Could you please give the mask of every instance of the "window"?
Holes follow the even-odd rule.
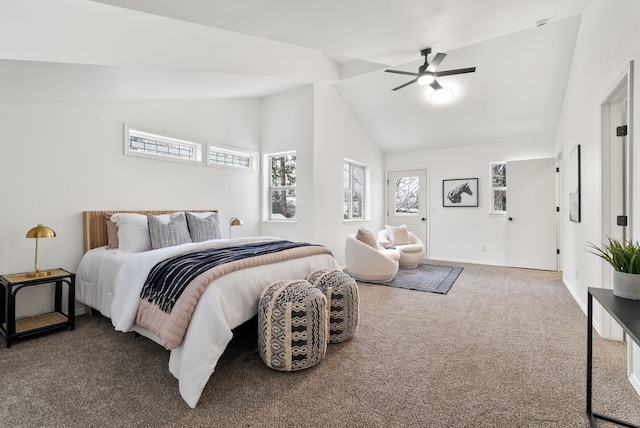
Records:
[[[208,155],[207,162],[208,166],[222,166],[248,170],[257,171],[257,153],[237,150],[215,146],[209,144],[207,149]]]
[[[296,152],[278,153],[277,154],[267,155],[268,192],[269,211],[268,220],[295,220],[296,210]]]
[[[506,166],[506,162],[495,162],[490,163],[491,189],[490,214],[506,214],[507,206],[507,185]]]
[[[194,143],[131,129],[125,126],[125,139],[124,143],[125,155],[145,157],[182,162],[202,164],[202,145],[198,143]]]
[[[419,211],[419,176],[408,176],[396,177],[395,184],[395,216],[410,215],[418,215]]]
[[[343,211],[343,220],[361,220],[365,218],[365,166],[348,160],[344,160],[343,186],[344,188]]]

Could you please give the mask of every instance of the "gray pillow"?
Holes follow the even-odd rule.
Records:
[[[156,249],[188,243],[192,242],[189,232],[184,212],[171,214],[171,220],[167,223],[163,222],[160,218],[152,215],[147,216],[149,228],[149,232],[152,249]]]
[[[186,216],[189,232],[192,242],[200,242],[215,239],[222,239],[218,213],[209,214],[208,216],[204,217],[194,213],[187,212]]]

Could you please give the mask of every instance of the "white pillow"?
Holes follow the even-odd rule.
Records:
[[[410,238],[406,226],[407,225],[403,225],[396,227],[389,225],[385,225],[385,228],[393,245],[406,245],[411,244]]]
[[[128,252],[139,252],[151,250],[151,243],[148,226],[147,216],[140,214],[119,213],[111,215],[111,219],[118,227],[118,247],[121,251]],[[170,222],[170,217],[167,213],[166,215],[157,216],[161,218],[166,218],[166,222]]]

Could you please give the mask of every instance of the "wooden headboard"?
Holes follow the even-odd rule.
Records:
[[[86,252],[94,248],[107,245],[107,234],[105,218],[105,214],[126,213],[131,213],[147,215],[148,214],[155,215],[166,214],[179,211],[192,212],[217,212],[217,210],[157,210],[153,211],[135,210],[107,210],[103,211],[83,211],[83,250]]]

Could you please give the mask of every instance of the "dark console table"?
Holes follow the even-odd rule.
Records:
[[[633,300],[617,297],[614,295],[612,290],[607,289],[588,287],[588,312],[587,317],[588,321],[587,344],[587,364],[586,409],[591,428],[597,426],[596,419],[603,420],[627,427],[640,428],[640,426],[608,416],[593,412],[592,407],[592,361],[593,357],[592,353],[593,331],[593,298],[595,298],[601,305],[619,324],[631,340],[640,346],[640,301]]]

